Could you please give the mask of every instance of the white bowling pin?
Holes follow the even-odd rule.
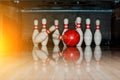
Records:
[[[34,42],[36,43],[40,43],[46,39],[47,38],[49,33],[55,30],[55,26],[52,26],[49,28],[50,29],[43,32],[41,32],[35,37]]]
[[[56,64],[58,62],[60,55],[60,50],[59,46],[54,46],[53,51],[53,55],[52,56],[54,60],[55,58]]]
[[[43,18],[42,21],[42,31],[41,29],[42,33],[44,31],[46,31],[46,25],[47,21],[46,18]],[[48,40],[48,35],[45,40],[41,42],[41,45],[45,46],[46,44],[47,46]]]
[[[100,46],[96,46],[94,51],[94,55],[96,62],[99,62],[101,58],[102,54],[102,52]]]
[[[94,41],[96,45],[100,45],[102,38],[102,36],[100,30],[100,20],[96,20],[96,30],[94,34]]]
[[[63,36],[64,34],[68,29],[68,19],[66,17],[64,20],[64,29],[62,33]],[[62,41],[64,46],[66,46],[66,43],[65,45],[64,41]]]
[[[90,19],[88,17],[86,20],[86,29],[84,34],[84,38],[85,44],[86,45],[88,46],[91,45],[92,39],[92,33],[90,29]]]
[[[83,33],[81,29],[81,17],[77,17],[76,20],[76,30],[79,34],[80,36],[80,40],[78,44],[77,45],[77,46],[81,46],[83,41]]]
[[[32,39],[34,46],[36,46],[37,48],[38,44],[37,42],[36,44],[34,40],[35,38],[39,33],[38,28],[38,20],[36,18],[34,21],[34,30],[32,34]]]
[[[53,42],[55,46],[59,45],[60,41],[60,39],[55,39],[54,37],[57,33],[57,35],[61,35],[60,34],[58,26],[59,23],[58,20],[55,20],[54,23],[56,29],[52,36],[53,38]]]
[[[84,54],[85,60],[88,66],[90,64],[92,56],[92,50],[90,46],[86,46],[85,49]]]

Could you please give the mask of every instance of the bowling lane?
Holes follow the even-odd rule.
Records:
[[[68,48],[64,48],[61,46],[43,46],[39,47],[31,47],[23,50],[19,52],[15,52],[5,53],[5,55],[0,55],[0,79],[3,80],[119,80],[120,78],[119,73],[120,75],[120,52],[119,48],[114,48],[96,46],[91,48],[92,47],[88,46],[84,48],[79,47],[75,48],[72,47]]]

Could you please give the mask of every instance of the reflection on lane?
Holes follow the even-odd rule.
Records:
[[[33,47],[32,56],[33,54],[33,58],[36,62],[38,59],[41,59],[43,64],[45,64],[49,62],[50,63],[54,65],[54,61],[48,56],[48,51],[44,51],[47,50],[47,47],[43,46],[45,47],[42,47],[40,50],[39,47]]]
[[[40,50],[39,47],[33,47],[32,56],[33,54],[33,58],[36,62],[38,59],[41,59],[43,63],[46,63],[50,61],[51,63],[51,61],[56,63],[56,64],[60,61],[58,60],[62,61],[59,59],[63,59],[63,62],[67,63],[70,62],[76,63],[75,64],[80,66],[80,65],[84,59],[85,63],[86,61],[86,65],[90,65],[91,61],[95,59],[96,62],[99,63],[102,56],[102,54],[101,47],[99,46],[95,46],[94,50],[93,52],[90,46],[86,46],[84,50],[84,52],[82,48],[83,47],[70,47],[62,48],[64,49],[60,51],[60,50],[59,46],[54,46],[52,49],[52,54],[50,54],[48,49],[47,46],[42,46]],[[51,55],[53,56],[48,56]]]
[[[57,65],[61,52],[60,51],[60,50],[59,46],[56,45],[55,47],[54,45],[52,57],[55,61]]]
[[[115,50],[110,51],[110,49],[102,48],[102,50],[100,46],[96,46],[93,48],[89,47],[91,46],[86,46],[85,48],[79,47],[73,47],[63,48],[64,50],[61,49],[60,46],[56,46],[52,47],[40,46],[42,47],[33,47],[32,54],[30,50],[24,51],[23,52],[23,53],[18,55],[22,55],[20,56],[13,56],[11,53],[11,56],[1,57],[0,60],[1,69],[0,70],[0,76],[1,80],[94,80],[106,80],[104,79],[111,80],[118,80],[120,79],[119,74],[120,74],[120,70],[119,66],[120,66],[119,62],[120,60],[119,51],[113,51]],[[15,53],[17,54],[19,53]]]
[[[99,63],[102,56],[102,52],[100,46],[96,46],[94,51],[94,55],[96,62],[98,62]]]
[[[51,49],[50,47],[50,50],[46,51],[44,51],[48,49],[45,47],[46,49],[42,49],[44,48],[43,46],[41,49],[37,48],[33,48],[33,58],[36,63],[37,61],[37,68],[36,73],[38,73],[38,69],[39,70],[39,75],[41,80],[45,79],[46,80],[80,80],[78,79],[85,80],[91,80],[92,78],[100,80],[104,80],[104,76],[103,78],[102,75],[106,75],[106,79],[110,79],[108,76],[108,73],[111,73],[109,72],[103,72],[107,70],[107,69],[105,70],[103,66],[108,65],[107,63],[101,62],[102,54],[101,48],[100,46],[96,46],[93,48],[89,47],[91,46],[87,46],[83,49],[82,47],[67,47],[62,49],[64,50],[60,50],[59,46],[55,46]],[[38,62],[41,61],[42,61],[42,64]],[[52,54],[50,53],[48,52],[52,52]],[[105,53],[104,51],[104,55],[106,55]],[[112,77],[111,79],[115,79]],[[93,73],[95,74],[90,74]],[[49,56],[50,55],[52,56]]]

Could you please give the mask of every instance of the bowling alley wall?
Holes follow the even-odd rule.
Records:
[[[100,24],[103,41],[102,39],[102,45],[108,45],[110,44],[111,36],[111,18],[112,12],[44,12],[46,13],[42,12],[23,12],[22,15],[22,38],[24,39],[31,40],[31,37],[34,27],[33,21],[36,17],[39,21],[39,31],[41,31],[42,24],[41,22],[42,18],[46,18],[47,20],[47,29],[54,24],[54,20],[57,19],[59,20],[59,29],[61,34],[64,28],[64,22],[63,24],[64,18],[68,18],[69,20],[69,29],[75,29],[75,22],[77,16],[78,18],[78,16],[82,18],[81,28],[83,32],[85,32],[86,26],[85,27],[86,21],[85,23],[86,19],[86,18],[90,18],[91,20],[91,30],[93,35],[95,31],[95,25],[96,27],[95,23],[96,19],[100,19]],[[50,36],[49,42],[51,41],[52,43],[52,39]],[[94,45],[94,42],[93,43]]]

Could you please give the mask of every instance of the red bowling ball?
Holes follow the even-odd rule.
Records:
[[[76,30],[70,29],[66,31],[63,36],[63,40],[66,45],[71,47],[76,46],[80,39],[80,35],[79,34]]]
[[[73,62],[77,61],[80,57],[80,53],[78,49],[74,47],[70,47],[66,48],[63,52],[63,57],[65,60],[65,61],[69,62]]]

